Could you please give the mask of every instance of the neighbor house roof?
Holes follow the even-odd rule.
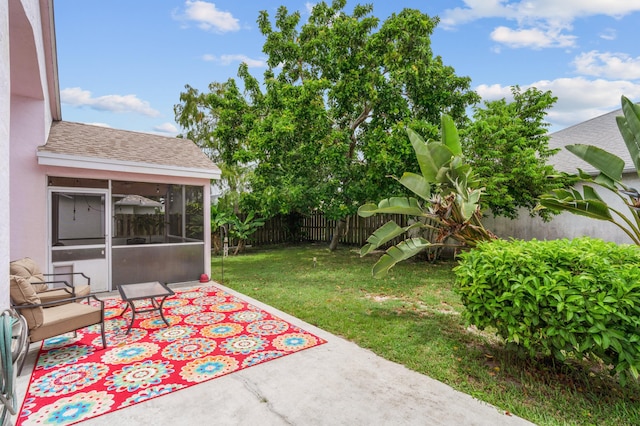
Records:
[[[46,145],[38,147],[38,163],[44,165],[81,168],[186,177],[220,179],[220,169],[190,140],[129,131],[65,121],[53,121]]]
[[[129,194],[131,195],[127,195],[120,200],[114,203],[115,205],[122,206],[129,206],[152,207],[163,207],[163,204],[140,195]]]
[[[602,115],[551,134],[549,143],[549,147],[562,149],[549,160],[559,172],[576,173],[578,168],[588,173],[595,173],[599,171],[564,148],[566,145],[577,144],[593,145],[618,156],[625,161],[624,172],[636,172],[630,155],[616,123],[616,117],[623,115],[622,110],[618,109],[609,113]]]

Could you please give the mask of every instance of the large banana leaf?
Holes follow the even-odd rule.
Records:
[[[425,201],[429,201],[431,194],[431,183],[426,180],[423,176],[418,174],[409,172],[405,172],[402,176],[398,181],[400,183]]]
[[[421,227],[422,225],[419,221],[407,227],[399,227],[394,220],[388,222],[379,228],[367,239],[367,243],[360,249],[360,255],[363,256],[371,252],[391,240],[411,229]]]
[[[450,161],[453,155],[452,151],[445,145],[439,142],[432,141],[425,143],[421,136],[411,129],[407,129],[408,135],[414,149],[421,172],[425,179],[430,182],[438,182],[437,177],[441,171]]]
[[[476,189],[468,192],[464,198],[459,195],[457,201],[460,207],[460,211],[464,220],[468,221],[478,209],[481,195],[483,191]]]
[[[541,196],[539,201],[542,206],[554,210],[564,210],[576,214],[600,220],[613,221],[609,207],[597,194],[591,187],[585,185],[585,193],[583,197],[578,190],[572,190],[561,189],[553,191],[552,193]]]
[[[457,129],[453,120],[448,114],[443,114],[441,118],[441,123],[442,141],[451,151],[453,155],[460,156],[462,155],[462,150],[458,133]]]
[[[637,172],[640,176],[640,105],[635,104],[623,95],[622,98],[622,109],[624,116],[620,116],[616,117],[617,124],[620,132],[624,140]]]
[[[384,255],[379,259],[373,267],[372,273],[374,277],[380,277],[384,275],[396,264],[410,258],[431,245],[431,244],[428,240],[421,238],[410,238],[388,249]]]
[[[619,157],[593,145],[577,144],[572,145],[567,145],[566,147],[569,151],[594,167],[615,182],[622,182],[622,174],[624,167],[624,161]]]
[[[369,217],[378,214],[403,214],[413,216],[423,216],[425,212],[415,198],[397,197],[393,197],[380,201],[377,205],[373,203],[368,203],[359,207],[358,211],[358,215],[362,217]]]
[[[406,130],[410,141],[414,150],[422,175],[425,176],[429,169],[428,162],[428,151],[426,143],[422,137],[418,133],[408,127]]]

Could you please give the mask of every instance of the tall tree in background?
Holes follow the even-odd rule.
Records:
[[[544,120],[547,110],[551,108],[557,99],[549,91],[543,92],[535,88],[529,88],[523,92],[517,85],[512,88],[513,102],[508,102],[504,99],[484,103],[484,108],[475,108],[474,121],[463,133],[465,156],[474,169],[485,189],[483,200],[484,207],[488,207],[495,216],[517,218],[519,208],[526,208],[532,216],[540,195],[545,194],[564,185],[563,181],[548,178],[557,173],[552,166],[547,164],[548,159],[558,151],[548,147],[549,137],[547,133],[548,124]],[[552,213],[548,210],[542,210],[537,213],[545,220]]]
[[[243,196],[246,205],[266,216],[282,213],[321,210],[327,217],[338,221],[330,247],[335,248],[343,231],[345,217],[355,213],[361,203],[404,191],[386,175],[399,174],[412,164],[416,166],[411,146],[406,139],[405,127],[411,127],[426,137],[437,137],[441,113],[447,112],[457,123],[464,123],[466,107],[479,101],[477,94],[469,89],[470,78],[456,76],[453,68],[444,65],[440,57],[432,54],[430,37],[439,20],[415,10],[406,9],[391,16],[379,26],[380,20],[372,15],[372,6],[355,6],[351,15],[345,12],[346,0],[335,0],[329,5],[323,1],[315,5],[306,23],[301,25],[299,12],[289,13],[285,7],[279,7],[273,25],[266,11],[260,13],[258,25],[266,40],[262,50],[268,57],[268,68],[261,83],[249,73],[245,64],[239,71],[245,90],[244,102],[224,106],[222,100],[228,100],[226,91],[204,95],[218,100],[209,102],[216,126],[230,126],[227,120],[239,118],[240,130],[227,139],[243,143],[241,152],[249,155],[243,159],[256,165],[251,178],[251,191]],[[224,113],[225,108],[240,108],[234,112]],[[241,151],[235,151],[233,160],[237,160]]]
[[[249,159],[247,152],[247,135],[255,120],[253,108],[241,92],[234,79],[221,83],[214,82],[209,85],[210,93],[202,93],[187,84],[185,92],[180,93],[180,104],[175,105],[174,110],[177,122],[186,130],[183,136],[195,142],[221,169],[221,180],[216,183],[220,192],[224,192],[225,196],[222,200],[225,209],[238,214],[240,195],[248,189],[250,172]]]

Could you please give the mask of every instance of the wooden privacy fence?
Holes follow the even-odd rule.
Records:
[[[334,233],[337,221],[328,219],[320,213],[314,213],[308,216],[276,216],[266,221],[264,226],[260,227],[252,236],[248,243],[255,246],[296,242],[324,242],[329,243]],[[370,235],[381,226],[392,219],[401,227],[407,226],[407,217],[403,215],[377,215],[366,218],[355,215],[346,218],[344,234],[340,240],[340,244],[363,246]],[[388,247],[401,241],[405,238],[401,236],[391,241],[384,246]],[[229,246],[233,246],[238,242],[229,240]]]

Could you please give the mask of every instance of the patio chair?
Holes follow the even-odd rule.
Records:
[[[97,324],[101,325],[102,346],[106,348],[106,342],[104,322],[104,302],[93,295],[71,297],[43,304],[29,281],[23,277],[15,275],[10,275],[10,296],[12,307],[18,311],[25,319],[29,328],[28,336],[31,343],[70,332],[74,332],[78,329]],[[22,367],[21,364],[17,373],[20,374]]]
[[[29,257],[10,262],[10,275],[22,276],[32,284],[40,300],[40,303],[46,303],[58,301],[62,299],[67,299],[71,297],[86,296],[90,294],[90,277],[81,272],[77,272],[60,274],[47,274],[43,273],[37,263]],[[84,282],[86,279],[86,284],[76,285],[65,280],[55,279],[59,276],[81,276]],[[60,287],[50,287],[57,284]],[[50,281],[48,277],[52,278]]]

